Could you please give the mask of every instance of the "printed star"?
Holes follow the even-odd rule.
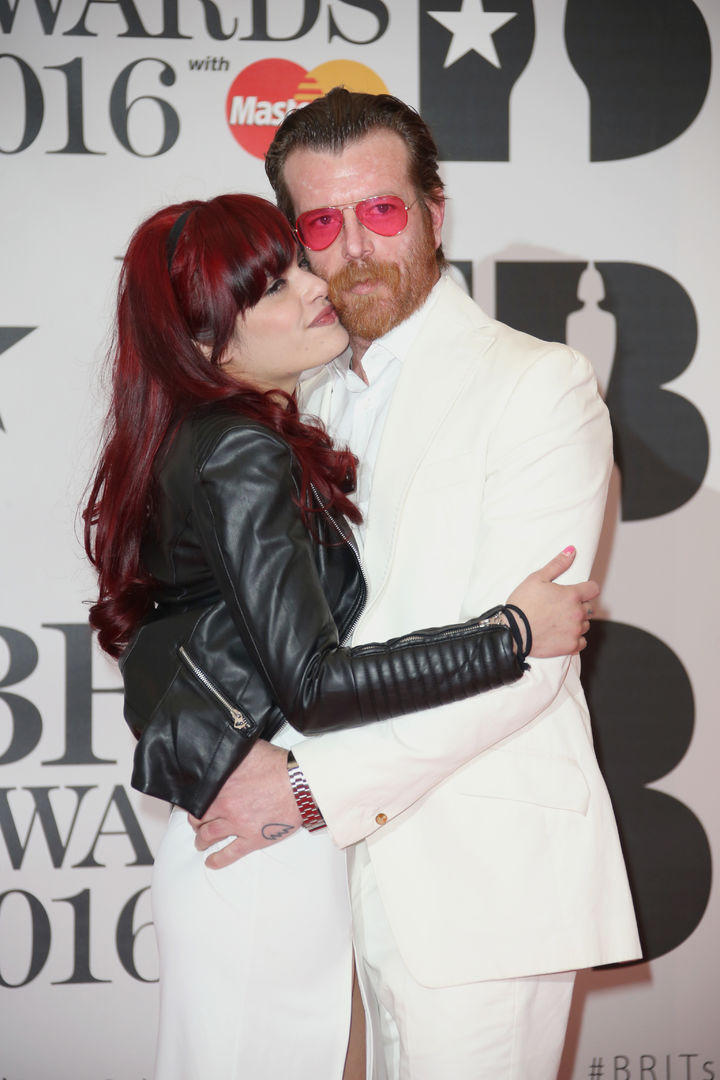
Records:
[[[0,355],[28,334],[32,332],[37,327],[0,327]],[[0,417],[0,431],[4,431],[5,429]]]
[[[451,32],[452,38],[443,67],[448,68],[468,52],[475,51],[497,68],[501,66],[492,38],[495,32],[516,16],[518,12],[484,12],[482,0],[462,0],[461,10],[454,12],[427,12],[430,16]]]

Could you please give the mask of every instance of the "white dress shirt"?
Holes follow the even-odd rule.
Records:
[[[435,303],[437,291],[436,283],[423,305],[408,318],[371,344],[362,358],[362,363],[368,382],[364,382],[351,368],[352,350],[348,350],[329,365],[333,378],[332,398],[327,424],[329,433],[338,447],[347,446],[358,459],[357,488],[353,497],[363,516],[363,522],[353,528],[361,550],[364,541],[374,469],[393,392],[401,372],[404,359],[422,327],[423,322]]]

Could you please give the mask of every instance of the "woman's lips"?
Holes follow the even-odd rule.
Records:
[[[309,327],[315,327],[329,325],[337,321],[338,317],[334,307],[330,304],[328,304],[311,323]]]

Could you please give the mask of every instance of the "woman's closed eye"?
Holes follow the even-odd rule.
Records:
[[[273,295],[281,291],[286,284],[287,283],[285,278],[278,278],[270,282],[265,292],[264,296]]]

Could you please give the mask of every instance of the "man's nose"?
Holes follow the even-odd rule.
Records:
[[[368,257],[374,250],[371,232],[364,227],[357,218],[354,208],[345,208],[343,214],[342,247],[344,257],[349,260],[358,260]]]

